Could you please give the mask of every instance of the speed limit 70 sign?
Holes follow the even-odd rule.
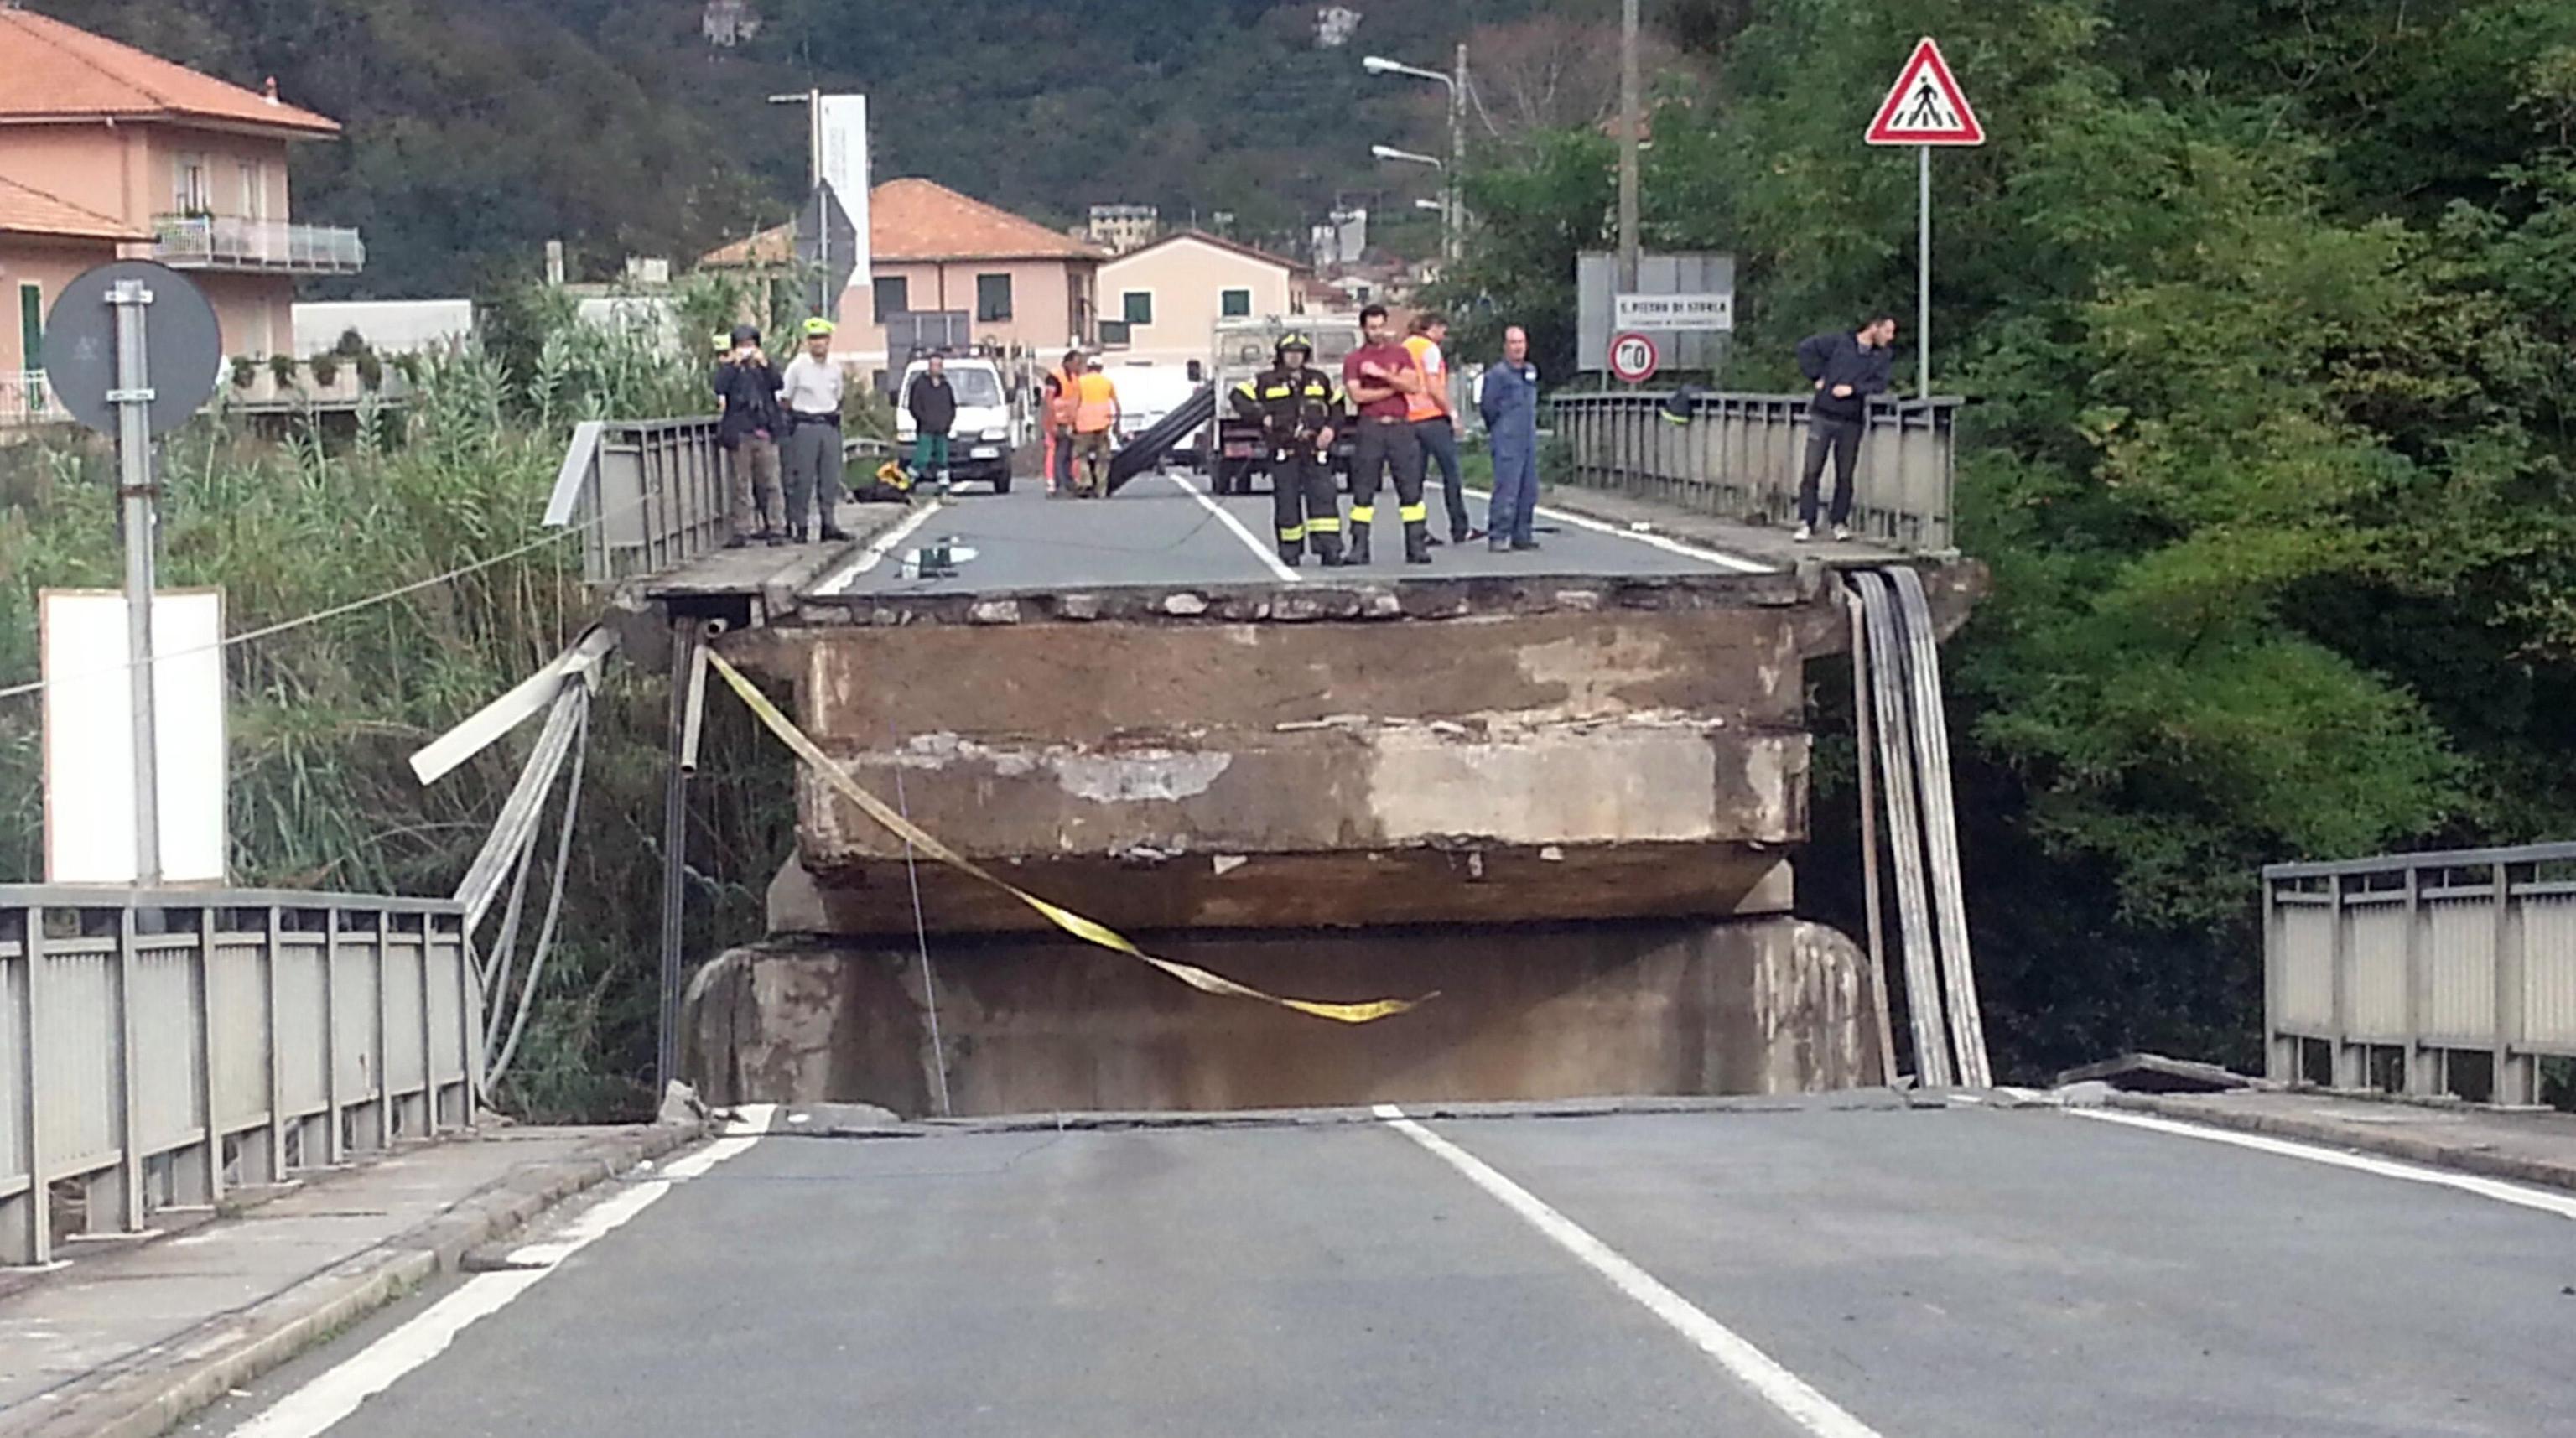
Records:
[[[1659,366],[1660,354],[1650,335],[1635,330],[1616,334],[1610,341],[1608,353],[1608,367],[1615,378],[1628,383],[1638,383],[1650,378]]]

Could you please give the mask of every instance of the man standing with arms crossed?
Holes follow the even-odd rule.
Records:
[[[1494,468],[1493,490],[1488,513],[1489,549],[1494,552],[1538,550],[1533,530],[1537,488],[1537,457],[1538,369],[1528,361],[1528,339],[1524,329],[1516,325],[1505,330],[1503,359],[1485,371],[1477,403],[1487,429]]]
[[[1463,544],[1483,534],[1472,527],[1459,472],[1457,428],[1449,403],[1449,379],[1445,348],[1449,330],[1444,316],[1427,312],[1414,320],[1404,346],[1413,358],[1422,380],[1421,392],[1408,395],[1408,418],[1424,457],[1427,481],[1429,466],[1436,465],[1441,472],[1451,542]]]
[[[1890,388],[1891,347],[1898,330],[1895,318],[1876,314],[1854,331],[1821,333],[1800,342],[1795,353],[1801,373],[1813,382],[1809,435],[1799,491],[1799,524],[1793,539],[1804,544],[1812,538],[1818,517],[1818,485],[1828,455],[1834,460],[1837,478],[1829,512],[1835,540],[1848,540],[1854,472],[1870,396],[1886,392]]]
[[[950,464],[949,440],[956,413],[956,397],[944,370],[944,357],[936,352],[927,358],[923,374],[916,376],[907,393],[906,406],[916,425],[914,467],[916,483],[936,477],[937,492],[944,497],[948,492]]]
[[[824,541],[847,540],[834,515],[841,490],[841,406],[845,374],[829,356],[834,327],[830,321],[816,316],[804,322],[805,351],[789,362],[782,377],[780,397],[788,430],[784,460],[786,517],[792,539],[799,544],[810,541],[807,517],[809,503]]]
[[[1407,563],[1430,564],[1427,511],[1423,501],[1423,455],[1408,419],[1408,397],[1421,391],[1421,377],[1408,350],[1388,336],[1388,309],[1373,303],[1360,312],[1364,344],[1344,358],[1342,386],[1356,414],[1357,431],[1351,476],[1353,500],[1346,564],[1371,564],[1371,536],[1382,469],[1391,468],[1399,502]]]

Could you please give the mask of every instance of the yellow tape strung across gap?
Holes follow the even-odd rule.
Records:
[[[707,650],[708,661],[767,728],[839,793],[884,827],[929,856],[1014,896],[1064,931],[1091,944],[1133,957],[1196,989],[1215,996],[1256,1000],[1317,1017],[1353,1024],[1366,1023],[1408,1011],[1424,1000],[1385,999],[1361,1003],[1329,1003],[1275,996],[1198,967],[1152,956],[1116,931],[1031,894],[954,851],[861,787],[720,654]]]

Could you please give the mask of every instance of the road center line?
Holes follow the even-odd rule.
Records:
[[[1651,532],[1639,531],[1546,504],[1533,507],[1534,515],[1560,523],[1653,547],[1739,573],[1778,573],[1781,566],[1761,562]],[[1488,507],[1488,529],[1490,525],[1491,490],[1461,485],[1464,492],[1484,500]]]
[[[2243,1133],[2147,1115],[2103,1110],[2069,1108],[2064,1111],[2079,1117],[2236,1146],[2399,1180],[2440,1186],[2576,1220],[2576,1197],[2500,1180],[2453,1172],[2262,1135]]]
[[[1302,573],[1282,562],[1271,545],[1265,543],[1210,495],[1177,473],[1164,471],[1162,476],[1190,495],[1221,522],[1278,578],[1286,582],[1302,582]]]
[[[292,1392],[233,1431],[232,1438],[315,1438],[355,1412],[364,1402],[446,1351],[464,1329],[507,1306],[549,1275],[569,1256],[632,1220],[684,1182],[749,1149],[765,1131],[774,1105],[747,1106],[724,1137],[665,1166],[660,1178],[634,1183],[579,1214],[551,1239],[514,1249],[509,1260],[525,1266],[479,1275],[356,1354]]]
[[[1395,1104],[1378,1104],[1372,1111],[1389,1126],[1444,1161],[1717,1361],[1725,1370],[1805,1431],[1826,1438],[1880,1438],[1879,1434],[1752,1344],[1491,1166],[1405,1116]]]
[[[838,594],[875,567],[898,545],[908,538],[937,513],[947,507],[946,501],[934,498],[926,504],[916,507],[903,519],[871,541],[858,556],[815,586],[812,592],[823,594]]]

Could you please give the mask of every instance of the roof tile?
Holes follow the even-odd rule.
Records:
[[[116,218],[93,211],[0,176],[0,232],[107,241],[142,241],[152,236]]]
[[[204,120],[313,135],[337,134],[341,126],[325,116],[282,103],[34,12],[0,6],[0,76],[44,76],[42,84],[0,86],[0,122],[142,117]]]
[[[1107,259],[1102,251],[1037,223],[973,199],[926,179],[904,177],[877,186],[871,191],[869,225],[873,261],[909,261],[1027,258]]]

